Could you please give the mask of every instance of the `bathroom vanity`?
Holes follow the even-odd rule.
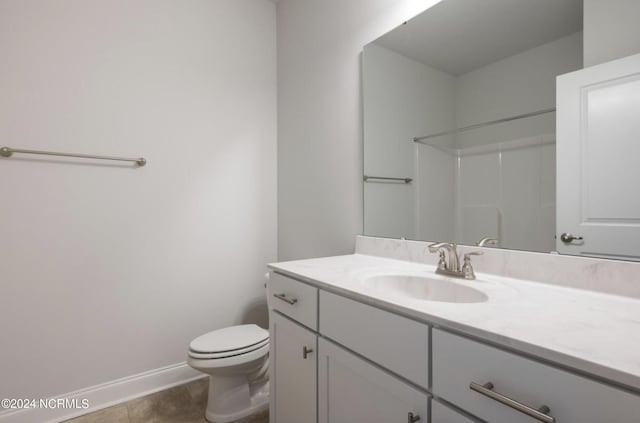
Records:
[[[601,423],[637,423],[640,413],[640,300],[632,298],[486,274],[478,263],[476,280],[455,279],[435,274],[434,263],[392,259],[373,255],[357,254],[272,264],[268,288],[271,340],[271,423],[379,423],[400,422],[469,423],[481,421],[496,423],[558,422]],[[415,251],[425,251],[427,243],[392,240],[378,240],[396,245],[411,243]]]

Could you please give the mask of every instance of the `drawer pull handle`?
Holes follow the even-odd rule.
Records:
[[[494,391],[494,387],[493,383],[489,382],[483,385],[478,384],[472,381],[469,388],[474,391],[531,417],[541,422],[548,423],[556,423],[556,419],[548,414],[550,413],[550,409],[548,406],[544,405],[537,409],[530,407],[504,395]]]
[[[313,349],[309,348],[306,346],[304,346],[303,349],[303,359],[307,359],[309,355],[313,352]]]
[[[287,294],[281,293],[283,294],[273,294],[274,297],[279,299],[291,305],[294,305],[299,301],[295,298],[289,298],[285,295]]]
[[[414,423],[420,421],[421,419],[420,415],[417,414],[415,415],[411,412],[408,413],[408,418],[407,422],[410,423]]]

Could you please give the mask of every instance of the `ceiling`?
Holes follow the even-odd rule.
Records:
[[[502,59],[582,30],[582,0],[444,0],[411,20],[379,38],[374,43],[453,75],[460,75]]]

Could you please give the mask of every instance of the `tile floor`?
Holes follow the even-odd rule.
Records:
[[[65,421],[65,423],[207,423],[204,416],[207,397],[208,379],[204,378],[195,381],[123,403],[89,414]],[[268,412],[264,412],[239,421],[238,423],[269,423]]]

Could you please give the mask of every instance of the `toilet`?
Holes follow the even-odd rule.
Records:
[[[269,404],[268,356],[269,350],[269,331],[253,324],[228,327],[207,333],[195,339],[190,343],[187,362],[193,368],[209,375],[209,388],[206,415],[208,421],[216,423],[225,423],[234,421],[267,409]]]

